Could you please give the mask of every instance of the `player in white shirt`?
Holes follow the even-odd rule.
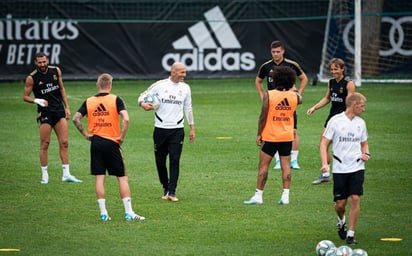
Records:
[[[328,156],[328,146],[332,143],[333,160],[332,165],[332,169],[334,185],[333,191],[335,204],[335,208],[338,218],[338,234],[342,240],[346,239],[347,244],[356,244],[354,237],[355,229],[360,211],[360,198],[363,193],[363,189],[365,166],[365,162],[369,160],[370,156],[367,138],[368,136],[365,122],[360,116],[365,109],[366,98],[361,94],[356,92],[347,96],[346,101],[346,111],[332,117],[329,121],[320,142],[320,151],[322,163],[321,172],[329,171]],[[346,230],[345,210],[348,198],[350,205],[348,230]]]
[[[172,66],[169,78],[157,81],[139,96],[138,101],[140,106],[146,111],[155,110],[154,121],[155,128],[153,133],[155,160],[160,182],[163,187],[163,191],[162,198],[177,203],[176,190],[180,169],[180,159],[182,151],[184,138],[184,114],[190,127],[189,142],[195,141],[195,130],[192,106],[191,90],[189,85],[184,82],[186,75],[186,69],[185,65],[179,62],[175,62]],[[149,94],[156,95],[160,98],[160,104],[158,107],[150,103],[144,101],[145,96]],[[169,177],[166,165],[166,159],[169,154]]]

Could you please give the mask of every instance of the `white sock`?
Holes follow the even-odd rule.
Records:
[[[70,171],[69,164],[62,164],[63,177],[67,177],[70,176]]]
[[[322,177],[329,177],[330,176],[330,172],[328,171],[326,172],[322,172]]]
[[[352,230],[348,230],[347,233],[347,237],[354,237],[355,232]]]
[[[41,166],[41,170],[43,175],[48,174],[48,166]]]
[[[131,198],[130,197],[126,197],[122,199],[124,206],[126,214],[127,213],[131,213],[129,214],[133,213],[131,202]]]
[[[343,215],[343,219],[340,219],[338,215],[338,223],[341,225],[346,223],[345,215],[344,217]]]
[[[48,166],[41,166],[42,175],[42,179],[48,179]]]
[[[256,189],[255,194],[255,198],[260,198],[261,199],[263,195],[263,190]]]
[[[281,196],[281,200],[286,203],[287,202],[289,201],[289,189],[283,189],[282,195]]]
[[[278,152],[276,152],[274,157],[275,157],[276,162],[277,161],[281,161],[280,160]]]
[[[98,205],[99,205],[100,213],[103,214],[107,214],[107,211],[105,203],[105,199],[97,199]]]
[[[291,153],[291,161],[296,160],[297,160],[299,151],[297,150],[292,150]]]

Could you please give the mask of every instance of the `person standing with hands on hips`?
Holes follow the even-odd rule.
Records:
[[[48,150],[50,142],[52,129],[56,134],[59,145],[59,153],[62,165],[62,182],[82,182],[70,173],[69,163],[68,140],[68,126],[67,121],[70,117],[70,110],[62,77],[62,73],[59,67],[53,66],[49,66],[49,59],[45,53],[36,53],[34,63],[37,68],[26,77],[24,91],[23,100],[29,103],[33,103],[37,104],[37,121],[39,126],[40,140],[40,162],[42,175],[41,184],[46,184],[49,182],[48,165]],[[34,94],[34,98],[29,95]]]
[[[286,66],[292,68],[296,73],[297,77],[300,81],[298,92],[302,95],[305,88],[308,82],[308,79],[305,73],[298,63],[292,60],[288,59],[284,57],[285,50],[282,43],[279,41],[273,41],[271,44],[271,51],[272,59],[262,64],[259,69],[255,81],[255,85],[259,95],[262,100],[264,95],[263,80],[267,76],[267,90],[273,90],[276,86],[270,74],[274,67],[281,66]],[[294,116],[294,138],[292,146],[291,155],[291,160],[290,165],[292,169],[301,169],[298,163],[299,143],[299,139],[297,131],[297,115],[295,111]],[[275,158],[276,160],[275,164],[274,169],[280,169],[280,163],[278,154],[275,154]]]
[[[124,102],[120,97],[110,93],[112,88],[112,75],[103,72],[98,78],[96,85],[99,93],[94,96],[87,98],[73,117],[73,123],[79,131],[87,140],[91,141],[90,149],[91,161],[91,174],[95,176],[95,189],[100,212],[100,217],[101,221],[108,221],[111,219],[106,208],[105,181],[107,171],[109,175],[116,176],[118,181],[120,196],[123,202],[125,211],[125,220],[130,221],[143,220],[146,218],[135,213],[132,208],[131,199],[131,194],[124,160],[122,150],[120,146],[124,141],[129,125],[129,115]],[[81,120],[85,115],[88,120],[88,131],[84,129]]]
[[[320,142],[320,152],[322,164],[321,172],[325,172],[330,170],[328,159],[329,155],[328,150],[329,145],[332,143],[333,160],[332,164],[333,182],[333,192],[335,204],[335,209],[338,219],[337,227],[339,237],[344,240],[349,244],[357,244],[354,238],[356,226],[360,212],[360,198],[363,194],[363,190],[365,167],[365,162],[369,161],[371,157],[367,140],[368,138],[367,128],[365,122],[360,116],[365,110],[366,99],[362,94],[355,92],[347,96],[346,101],[346,110],[343,112],[332,117],[329,121]],[[345,210],[348,199],[350,206],[348,231],[346,228]]]
[[[190,127],[189,140],[192,143],[195,139],[195,129],[192,105],[191,89],[184,81],[186,74],[186,68],[184,64],[176,61],[171,67],[170,77],[166,79],[160,80],[151,85],[147,90],[140,94],[138,99],[138,103],[145,111],[155,110],[154,119],[154,129],[153,134],[155,161],[160,182],[163,187],[163,194],[160,198],[174,202],[180,201],[176,196],[176,191],[180,169],[180,160],[183,147],[184,137],[184,114]],[[154,105],[143,100],[149,94],[159,96],[161,102],[159,106]],[[166,164],[167,156],[169,156],[169,169],[170,175],[168,175],[168,170]]]
[[[292,144],[294,137],[293,129],[294,127],[294,113],[298,105],[303,101],[298,91],[293,89],[296,78],[296,74],[294,70],[286,66],[274,67],[270,74],[275,84],[275,88],[265,93],[263,99],[261,113],[259,117],[256,143],[260,148],[259,166],[256,191],[254,196],[250,200],[244,201],[246,205],[263,204],[263,192],[267,179],[269,165],[274,155],[278,152],[280,159],[280,163],[282,171],[282,179],[283,189],[281,199],[277,202],[280,204],[289,204],[289,195],[291,182],[290,159]]]
[[[307,110],[307,116],[311,116],[315,111],[323,107],[331,102],[329,114],[325,122],[324,127],[322,131],[321,138],[323,134],[329,120],[335,115],[345,111],[346,107],[345,102],[347,95],[355,92],[355,84],[349,78],[345,77],[345,64],[343,60],[338,58],[334,58],[330,60],[329,65],[330,70],[333,76],[328,82],[326,95],[317,103]],[[322,172],[318,178],[311,183],[315,185],[330,181],[330,172],[328,171],[326,172]],[[328,158],[329,163],[331,158]]]

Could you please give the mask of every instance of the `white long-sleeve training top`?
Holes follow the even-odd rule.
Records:
[[[180,128],[184,128],[184,113],[189,125],[194,125],[194,121],[192,107],[191,89],[189,85],[184,82],[175,83],[168,78],[166,79],[160,80],[151,85],[147,90],[140,94],[137,102],[143,102],[146,95],[151,94],[157,94],[160,100],[160,106],[156,109],[154,117],[154,123],[155,127],[167,129]]]

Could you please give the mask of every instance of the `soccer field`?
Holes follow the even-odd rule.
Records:
[[[281,171],[271,169],[265,189],[263,205],[243,206],[243,201],[251,197],[255,190],[259,149],[255,143],[260,103],[254,84],[254,78],[247,79],[187,80],[192,88],[193,103],[197,140],[191,144],[185,141],[181,163],[181,173],[177,194],[179,202],[173,203],[161,200],[162,189],[157,177],[152,147],[153,112],[145,112],[137,106],[137,97],[152,81],[114,81],[112,92],[125,99],[130,115],[131,123],[123,148],[128,169],[134,210],[147,218],[142,222],[126,222],[123,217],[124,213],[123,205],[118,195],[117,181],[112,177],[107,177],[107,204],[112,220],[105,223],[99,222],[99,212],[94,191],[94,177],[89,175],[89,144],[69,121],[70,171],[84,182],[79,184],[61,183],[61,168],[56,138],[53,134],[49,152],[49,185],[40,185],[38,128],[35,121],[36,106],[22,102],[23,82],[0,83],[1,138],[0,161],[0,248],[13,248],[21,250],[15,255],[305,255],[315,255],[315,247],[318,241],[328,239],[339,245],[343,245],[336,231],[336,219],[332,197],[332,184],[311,185],[311,181],[319,175],[320,162],[318,149],[319,137],[330,106],[317,111],[308,119],[305,111],[325,95],[326,84],[308,85],[303,95],[303,104],[298,107],[298,128],[300,139],[299,163],[302,169],[292,171],[290,205],[277,205],[281,192]],[[368,126],[371,160],[367,163],[364,192],[361,202],[361,213],[356,232],[357,245],[351,248],[362,248],[372,255],[410,255],[412,234],[410,208],[412,204],[411,184],[412,180],[411,134],[412,120],[412,85],[400,84],[365,84],[356,89],[367,97],[366,111],[362,115]],[[65,84],[72,115],[87,97],[96,93],[95,81],[67,81]],[[381,238],[403,238],[401,242],[384,242]]]

